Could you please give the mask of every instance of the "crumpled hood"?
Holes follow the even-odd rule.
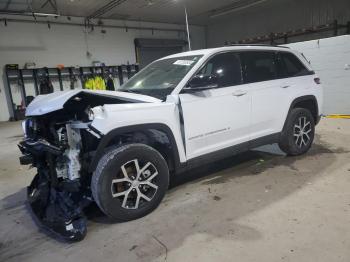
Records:
[[[62,109],[67,101],[76,96],[83,93],[87,93],[91,95],[95,95],[100,97],[115,98],[117,102],[117,100],[121,100],[132,103],[142,102],[149,103],[157,102],[162,101],[156,98],[144,95],[114,91],[101,91],[83,90],[76,90],[62,91],[56,92],[46,95],[40,95],[35,98],[28,106],[26,110],[26,116],[37,116],[42,115]]]

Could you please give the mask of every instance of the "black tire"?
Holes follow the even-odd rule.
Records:
[[[159,205],[165,194],[168,188],[169,182],[169,172],[167,164],[165,160],[160,153],[151,147],[143,144],[127,144],[110,150],[101,158],[95,171],[92,177],[91,188],[93,197],[102,212],[115,221],[122,222],[136,219],[144,216],[150,213]],[[143,184],[155,174],[155,178],[150,180],[152,186]],[[128,176],[129,181],[120,182],[118,181]],[[130,192],[124,195],[116,197],[116,195],[125,193],[123,192]],[[136,172],[138,166],[141,171],[145,168],[143,172]],[[136,179],[139,173],[140,178]],[[154,184],[158,187],[156,190]],[[146,200],[146,197],[151,200]]]
[[[312,144],[314,138],[315,130],[315,121],[310,111],[306,109],[302,108],[295,108],[291,110],[288,116],[283,130],[281,136],[279,144],[280,149],[288,155],[293,156],[301,155],[307,152],[310,148]],[[298,129],[297,125],[303,126],[307,124],[305,127],[305,132],[309,132],[306,134],[300,131],[303,129]],[[305,122],[303,122],[305,118]]]

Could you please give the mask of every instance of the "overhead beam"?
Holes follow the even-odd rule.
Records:
[[[106,28],[127,29],[134,30],[155,31],[171,32],[186,33],[186,31],[182,29],[169,28],[155,27],[148,27],[136,26],[122,25],[124,26],[118,25],[94,25],[94,27]],[[40,24],[45,24],[45,26],[48,22],[47,21],[43,21],[37,20],[36,21],[32,20],[20,19],[16,19],[8,18],[10,19],[0,18],[0,22],[1,22],[5,21],[9,23],[14,22],[19,23]],[[64,22],[54,21],[50,21],[51,26],[52,25],[73,26],[84,26],[86,25],[82,23]],[[4,14],[4,11],[0,10],[0,14],[3,12]]]
[[[112,9],[121,4],[127,1],[128,0],[113,0],[111,1],[94,12],[88,16],[87,17],[86,19],[88,20],[100,17],[111,10]]]
[[[229,5],[216,9],[210,11],[209,13],[210,13],[209,17],[211,18],[215,18],[221,16],[234,12],[239,11],[258,5],[267,1],[268,0],[242,0],[244,1],[239,1]]]
[[[43,8],[48,4],[50,4],[52,8],[53,8],[56,13],[58,12],[58,10],[56,0],[47,0],[42,4],[41,9]]]

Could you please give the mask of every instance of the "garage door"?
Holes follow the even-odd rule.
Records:
[[[137,61],[140,65],[140,69],[144,67],[150,63],[160,58],[173,54],[183,52],[184,48],[187,44],[187,42],[183,40],[173,39],[143,39],[139,38],[135,40],[135,45],[136,51]]]

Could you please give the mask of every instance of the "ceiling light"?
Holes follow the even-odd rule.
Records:
[[[15,15],[31,16],[44,17],[58,17],[61,15],[57,14],[48,13],[32,12],[24,12],[20,11],[0,10],[0,14]]]
[[[45,17],[59,17],[60,15],[59,14],[55,14],[43,13],[38,13],[34,12],[33,14],[34,16]]]

